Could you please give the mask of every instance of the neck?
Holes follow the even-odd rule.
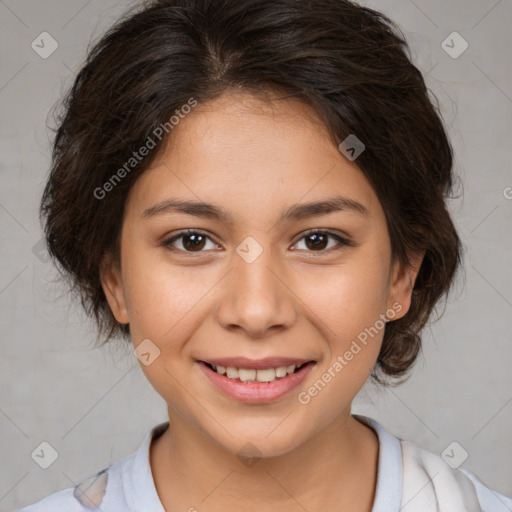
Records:
[[[357,420],[347,411],[296,448],[279,456],[247,459],[230,452],[170,410],[169,415],[169,428],[151,444],[151,465],[157,492],[166,511],[204,509],[212,512],[244,509],[249,512],[263,509],[268,511],[304,509],[310,511],[332,509],[332,503],[337,503],[337,508],[346,508],[354,512],[370,512],[374,501],[378,462],[378,437],[374,431]]]

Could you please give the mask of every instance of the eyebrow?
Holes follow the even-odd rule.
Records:
[[[286,221],[299,220],[310,217],[318,216],[340,211],[347,211],[356,213],[364,217],[369,217],[370,213],[368,209],[358,201],[342,196],[337,196],[325,200],[305,203],[294,204],[283,212],[278,220],[278,224]],[[233,217],[224,209],[210,203],[185,200],[179,200],[171,198],[158,203],[145,210],[142,215],[143,218],[150,218],[159,215],[168,214],[174,212],[183,213],[199,217],[207,218],[219,221],[228,224],[233,224]]]

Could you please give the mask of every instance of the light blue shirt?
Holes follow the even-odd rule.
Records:
[[[379,455],[376,493],[372,512],[512,512],[512,499],[490,489],[472,473],[464,469],[454,469],[440,456],[391,435],[376,420],[360,415],[353,415],[375,430],[379,440]],[[34,504],[18,510],[18,512],[90,512],[97,504],[102,512],[165,512],[156,490],[150,466],[150,441],[165,431],[169,422],[164,422],[149,430],[137,451],[121,459],[80,484],[75,488],[69,488],[50,495]]]

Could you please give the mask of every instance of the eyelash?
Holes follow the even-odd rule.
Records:
[[[335,239],[339,242],[339,246],[337,247],[315,251],[311,250],[307,250],[307,252],[314,253],[319,253],[321,254],[326,253],[332,250],[338,250],[353,244],[347,239],[327,230],[323,230],[319,228],[315,228],[307,231],[302,236],[294,245],[297,244],[305,238],[313,234],[323,234]],[[172,237],[162,242],[162,245],[168,249],[168,250],[181,252],[189,254],[199,254],[206,251],[205,250],[197,251],[187,251],[171,246],[174,242],[187,235],[191,235],[196,234],[201,235],[209,239],[214,243],[215,243],[207,233],[197,229],[190,229],[181,231]]]

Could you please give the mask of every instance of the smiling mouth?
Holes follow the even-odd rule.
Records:
[[[200,362],[211,370],[231,380],[240,382],[257,383],[268,383],[283,379],[302,370],[305,366],[315,364],[315,361],[306,362],[300,365],[295,365],[281,366],[273,368],[258,369],[229,367],[212,364],[202,361]]]

